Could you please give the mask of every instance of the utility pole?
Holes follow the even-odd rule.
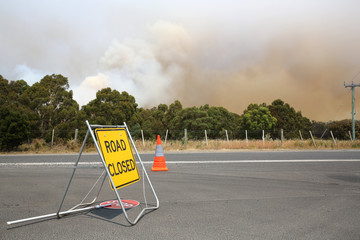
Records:
[[[354,84],[353,82],[350,84],[346,84],[344,81],[344,84],[345,88],[350,87],[351,87],[352,93],[352,138],[355,139],[355,121],[354,114],[355,116],[354,106],[355,102],[354,95],[354,88],[356,87],[360,87],[360,84]]]

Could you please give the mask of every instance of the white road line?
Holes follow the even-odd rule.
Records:
[[[360,159],[297,159],[295,160],[218,160],[190,161],[192,160],[186,161],[167,161],[166,164],[210,164],[214,163],[219,164],[219,163],[223,164],[228,163],[302,163],[333,162],[360,162]],[[40,166],[74,166],[74,162],[42,162],[38,163],[0,163],[0,167],[13,166],[13,167]],[[78,166],[100,166],[103,164],[100,162],[79,162]],[[153,161],[143,161],[143,164],[153,164]]]
[[[74,166],[74,162],[41,162],[37,163],[0,163],[0,167],[3,166]],[[77,165],[80,166],[84,165],[87,166],[99,166],[103,163],[99,162],[81,162]]]
[[[296,160],[220,160],[200,161],[169,161],[165,163],[169,164],[167,163],[182,164],[191,163],[195,164],[208,163],[292,163],[313,162],[360,162],[360,159],[298,159]]]

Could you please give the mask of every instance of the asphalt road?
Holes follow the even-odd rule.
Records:
[[[165,155],[169,172],[150,172],[154,154],[143,154],[142,158],[160,201],[160,208],[147,214],[134,227],[128,224],[121,210],[101,209],[64,217],[11,225],[5,223],[9,221],[56,212],[77,155],[0,155],[0,218],[0,239],[167,239],[360,239],[360,151],[324,151],[294,152],[285,152],[247,152],[173,153]],[[82,200],[103,171],[96,154],[84,154],[80,161],[85,163],[77,170],[62,210],[66,210]],[[123,199],[132,199],[143,202],[142,183],[139,182],[118,190]],[[97,203],[116,198],[114,193],[106,180]],[[152,204],[156,203],[147,184],[146,187],[147,200]],[[135,217],[142,207],[138,207],[128,211],[131,218]]]
[[[252,151],[230,152],[205,152],[183,153],[175,153],[177,152],[166,153],[166,161],[199,161],[222,160],[283,160],[324,159],[360,159],[360,151],[342,150],[337,151],[262,151],[258,152]],[[14,162],[18,163],[39,162],[39,163],[46,162],[68,162],[73,163],[75,162],[79,154],[65,154],[59,155],[37,154],[32,155],[0,155],[0,163],[9,163]],[[84,153],[81,157],[81,161],[92,162],[100,161],[97,153]],[[148,154],[140,154],[143,161],[153,161],[154,157],[154,153]]]

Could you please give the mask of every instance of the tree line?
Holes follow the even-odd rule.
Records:
[[[56,128],[56,137],[65,141],[72,139],[74,135],[73,129],[86,130],[85,119],[94,124],[109,125],[127,123],[134,137],[154,138],[156,134],[163,134],[168,131],[168,138],[179,139],[183,138],[183,129],[188,129],[188,139],[204,139],[204,130],[208,130],[208,137],[215,139],[224,137],[226,130],[229,134],[229,138],[234,139],[244,138],[245,130],[249,131],[249,138],[261,138],[262,130],[266,130],[272,139],[280,138],[280,129],[284,129],[284,138],[299,138],[299,129],[306,136],[310,130],[321,133],[325,130],[323,137],[329,137],[329,130],[337,131],[337,139],[344,139],[348,137],[347,133],[351,128],[351,121],[347,120],[324,123],[312,121],[305,117],[298,111],[280,99],[273,101],[271,105],[251,103],[241,115],[230,112],[224,107],[209,106],[208,104],[198,107],[183,107],[180,101],[176,100],[169,105],[161,104],[149,109],[139,108],[134,97],[125,91],[121,92],[110,88],[101,89],[96,94],[96,98],[80,108],[78,103],[73,99],[73,94],[69,87],[68,79],[60,74],[47,75],[30,87],[25,80],[10,81],[0,76],[0,150],[5,151],[13,150],[23,143],[39,137],[51,142],[51,130]],[[359,124],[357,123],[355,131],[359,132]]]

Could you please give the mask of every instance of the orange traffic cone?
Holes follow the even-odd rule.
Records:
[[[165,162],[165,157],[163,151],[163,149],[161,143],[160,135],[157,135],[157,141],[155,155],[154,161],[152,169],[152,171],[168,171],[168,169]]]

